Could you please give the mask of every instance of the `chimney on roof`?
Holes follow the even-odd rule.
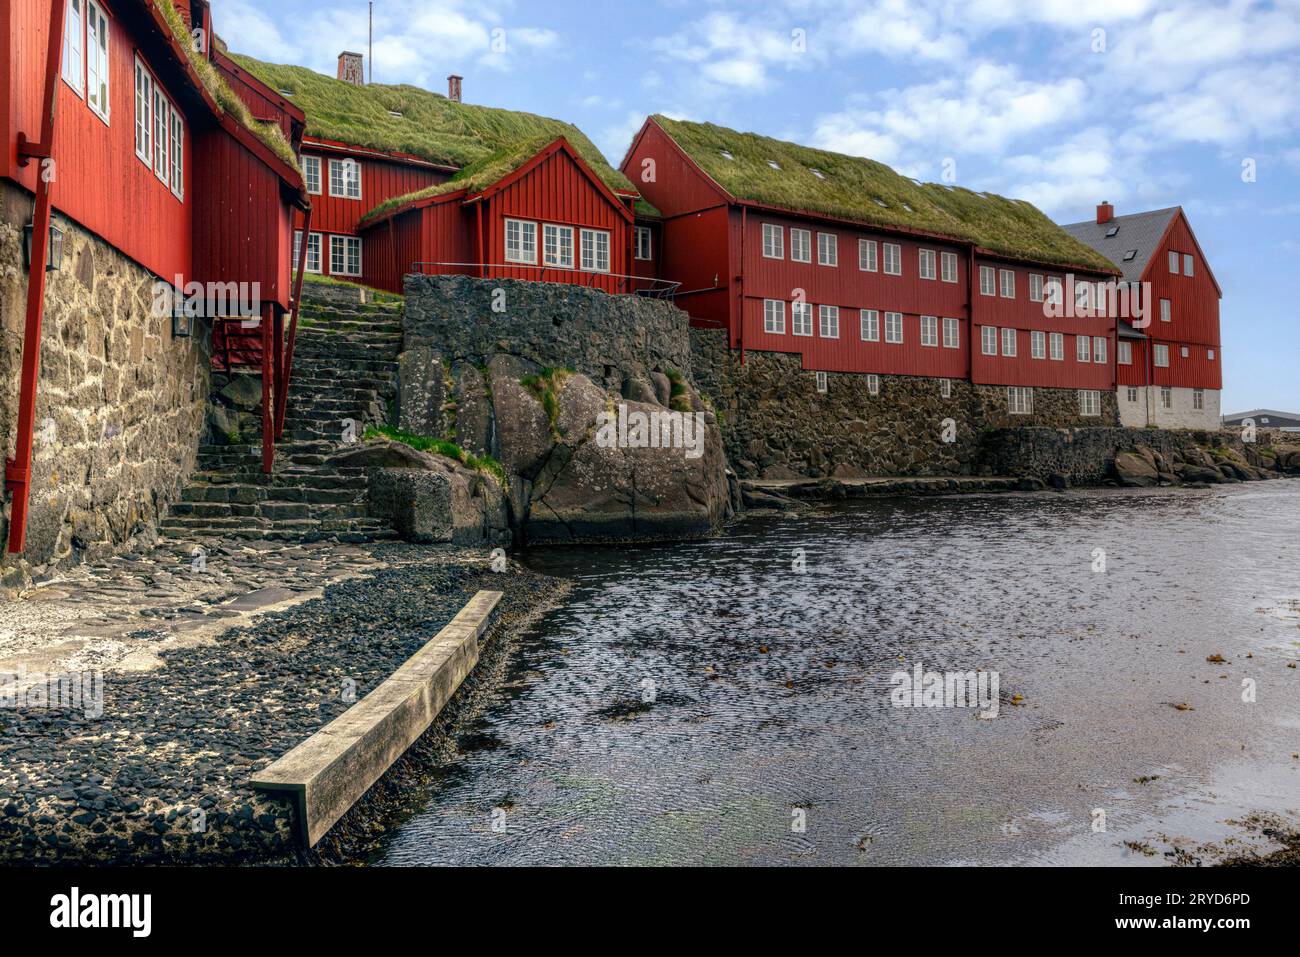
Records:
[[[1104,224],[1110,222],[1114,216],[1114,206],[1107,201],[1104,201],[1096,206],[1096,220],[1097,224]]]
[[[337,80],[357,85],[365,85],[363,65],[364,56],[359,53],[344,51],[338,55]]]
[[[458,103],[462,102],[462,85],[463,77],[455,74],[447,76],[448,84],[448,99]]]

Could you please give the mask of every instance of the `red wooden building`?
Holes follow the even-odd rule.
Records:
[[[1222,292],[1181,206],[1116,217],[1112,204],[1101,203],[1095,219],[1063,226],[1068,233],[1104,254],[1121,267],[1123,281],[1147,291],[1145,324],[1121,322],[1117,361],[1120,418],[1124,425],[1218,429],[1221,415],[1222,363],[1219,308]]]
[[[806,370],[961,378],[983,385],[1078,389],[1081,415],[1099,414],[1099,392],[1115,389],[1116,322],[1101,311],[1077,317],[1052,315],[1046,305],[1055,284],[1107,282],[1119,271],[1107,259],[1070,237],[1028,203],[905,179],[880,164],[714,126],[650,117],[635,138],[621,168],[659,211],[660,274],[682,283],[676,299],[698,325],[726,328],[734,349],[798,353]],[[1007,393],[1015,412],[1033,397]]]

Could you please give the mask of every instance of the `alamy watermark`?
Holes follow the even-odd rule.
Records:
[[[182,315],[192,318],[229,318],[258,319],[261,313],[260,282],[213,282],[201,283],[195,280],[185,284],[182,276],[176,274],[174,284],[160,280],[154,283],[152,311],[155,317]]]
[[[900,670],[893,673],[890,680],[895,686],[890,695],[894,708],[981,708],[979,718],[997,718],[999,711],[999,673],[995,671],[970,671],[942,672],[924,671],[922,664],[917,662],[911,672]]]
[[[104,709],[103,673],[99,670],[56,673],[30,672],[21,663],[14,672],[0,672],[0,708],[64,710],[82,710],[87,718],[97,719],[103,715]]]
[[[620,403],[616,411],[604,410],[597,415],[596,444],[602,448],[650,448],[683,449],[687,459],[696,459],[703,455],[706,432],[704,412],[693,413],[658,409],[648,412],[629,410],[626,404]]]

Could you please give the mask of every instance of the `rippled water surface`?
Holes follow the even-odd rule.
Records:
[[[750,517],[716,539],[686,545],[533,550],[523,558],[533,568],[577,582],[574,598],[514,647],[503,693],[467,731],[426,805],[379,849],[383,863],[1053,863],[1163,863],[1166,841],[1215,841],[1233,832],[1226,820],[1253,810],[1297,814],[1300,797],[1300,671],[1286,666],[1300,659],[1300,481],[1281,481],[1204,490],[1109,491],[868,501],[828,507],[802,517]],[[928,671],[997,671],[1002,694],[997,718],[981,720],[972,709],[893,707],[891,675],[919,663]],[[1252,680],[1257,700],[1243,703],[1243,678]],[[1124,844],[1150,844],[1154,857]]]

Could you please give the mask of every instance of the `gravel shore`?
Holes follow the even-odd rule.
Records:
[[[363,855],[379,824],[412,796],[404,793],[435,748],[448,746],[437,725],[411,751],[344,819],[316,853],[295,850],[288,804],[250,789],[249,777],[346,710],[438,632],[478,589],[505,591],[480,670],[499,660],[501,639],[562,599],[565,590],[553,579],[512,566],[495,574],[483,552],[401,545],[374,546],[351,578],[325,585],[322,596],[262,614],[247,626],[227,628],[203,640],[172,645],[156,653],[162,667],[106,670],[102,676],[102,716],[71,708],[0,708],[0,861],[8,863],[245,863],[352,860]],[[452,703],[475,693],[474,674]]]

